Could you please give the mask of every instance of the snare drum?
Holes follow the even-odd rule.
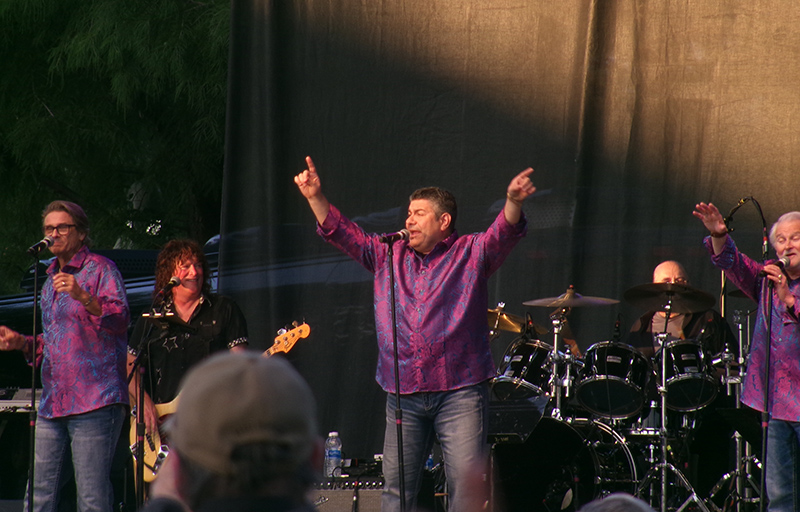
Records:
[[[656,357],[657,371],[660,375],[663,363],[665,362],[665,380],[667,391],[667,407],[673,410],[687,412],[699,410],[712,402],[717,395],[719,383],[713,374],[713,365],[699,342],[691,339],[669,341],[663,350],[659,351]],[[662,361],[663,356],[667,361]]]
[[[581,405],[594,414],[614,419],[629,418],[640,413],[645,401],[645,391],[653,373],[651,365],[645,357],[630,345],[611,341],[604,341],[592,345],[586,352],[576,395]]]
[[[538,340],[521,337],[512,343],[506,351],[496,377],[493,380],[492,389],[500,400],[515,399],[525,399],[550,394],[550,377],[552,373],[552,346]]]

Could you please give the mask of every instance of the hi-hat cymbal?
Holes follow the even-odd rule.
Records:
[[[556,297],[537,299],[524,302],[523,304],[527,306],[534,306],[554,308],[560,308],[582,306],[600,306],[614,304],[618,303],[618,300],[599,297],[584,296],[575,292],[574,288],[571,284],[566,293]]]
[[[495,329],[512,332],[519,333],[523,332],[525,325],[525,320],[518,316],[506,312],[500,309],[488,309],[488,323],[490,328],[494,330]]]
[[[678,314],[705,311],[713,307],[716,301],[715,297],[705,292],[686,285],[674,283],[646,283],[628,289],[624,294],[625,301],[648,311],[666,311],[668,306],[672,313]]]

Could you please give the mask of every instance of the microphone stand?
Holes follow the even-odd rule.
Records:
[[[762,423],[762,468],[760,480],[761,498],[759,502],[759,512],[765,511],[767,459],[768,433],[770,417],[769,398],[770,384],[769,386],[772,325],[773,301],[773,283],[765,275],[766,287],[762,281],[762,297],[766,293],[767,333],[765,343],[765,362],[763,380],[763,410],[761,415]],[[759,213],[762,223],[762,263],[766,265],[768,250],[768,238],[766,221],[759,203],[755,199],[751,198]]]
[[[128,379],[129,384],[138,371],[139,375],[137,390],[137,401],[135,421],[136,442],[132,448],[134,458],[136,462],[135,482],[137,510],[142,509],[144,502],[144,473],[145,461],[144,446],[146,434],[145,415],[145,399],[144,383],[148,356],[150,340],[154,323],[147,321],[147,330],[143,330],[138,346],[138,353],[133,363]],[[149,320],[165,317],[163,311],[156,311],[157,297],[152,303],[148,313],[143,313],[141,317]],[[155,467],[151,469],[155,471],[159,468]]]
[[[37,418],[37,412],[35,399],[36,391],[37,347],[37,334],[38,296],[39,255],[37,253],[33,255],[35,261],[34,266],[33,295],[33,308],[31,363],[31,402],[29,414],[29,437],[30,447],[29,451],[28,494],[27,498],[29,511],[34,510],[34,492],[35,458],[35,430]]]
[[[400,511],[405,512],[406,508],[405,491],[404,457],[402,427],[402,411],[400,399],[399,357],[397,335],[396,306],[395,289],[395,277],[393,263],[393,244],[391,241],[388,245],[388,256],[390,280],[392,336],[394,355],[394,369],[395,391],[395,415],[398,457],[399,479]]]
[[[773,282],[764,276],[761,287],[762,311],[766,317],[765,362],[763,381],[763,410],[761,414],[762,440],[761,444],[762,454],[762,468],[760,480],[761,496],[759,503],[759,511],[764,512],[765,507],[767,459],[768,432],[770,419],[769,400],[769,388],[772,323],[773,301]],[[759,213],[762,224],[762,263],[766,265],[768,250],[768,238],[766,221],[759,203],[754,197],[749,196],[740,200],[724,220],[728,233],[732,231],[729,224],[735,211],[749,200],[753,202]]]
[[[773,282],[765,276],[762,283],[762,295],[765,295],[766,304],[764,306],[767,316],[767,334],[765,342],[765,350],[763,384],[763,411],[761,412],[762,430],[761,450],[762,452],[762,469],[761,473],[760,484],[762,498],[759,503],[759,510],[763,512],[765,508],[766,484],[767,458],[768,434],[770,417],[769,398],[770,355],[771,349],[772,320],[773,300]]]

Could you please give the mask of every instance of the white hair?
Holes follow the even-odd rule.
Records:
[[[774,248],[776,244],[775,235],[777,228],[780,224],[787,222],[796,221],[800,221],[800,211],[792,211],[784,214],[779,217],[777,221],[773,224],[770,230],[769,237],[770,243]]]

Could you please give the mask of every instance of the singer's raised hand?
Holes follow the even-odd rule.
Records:
[[[511,224],[516,224],[521,219],[521,209],[523,201],[535,192],[536,188],[532,183],[529,176],[534,172],[533,168],[527,168],[512,179],[507,189],[507,199],[504,208],[504,214],[507,221]]]
[[[294,177],[294,181],[303,196],[307,199],[312,210],[318,222],[322,224],[327,216],[330,208],[330,205],[321,190],[321,182],[315,166],[310,156],[306,156],[307,169]]]
[[[711,203],[706,204],[702,202],[697,204],[696,205],[693,215],[702,221],[709,233],[713,235],[722,236],[728,231],[723,218],[717,207]]]
[[[321,183],[313,161],[309,155],[306,158],[307,169],[294,177],[294,180],[303,196],[309,199],[315,196],[321,192]]]

